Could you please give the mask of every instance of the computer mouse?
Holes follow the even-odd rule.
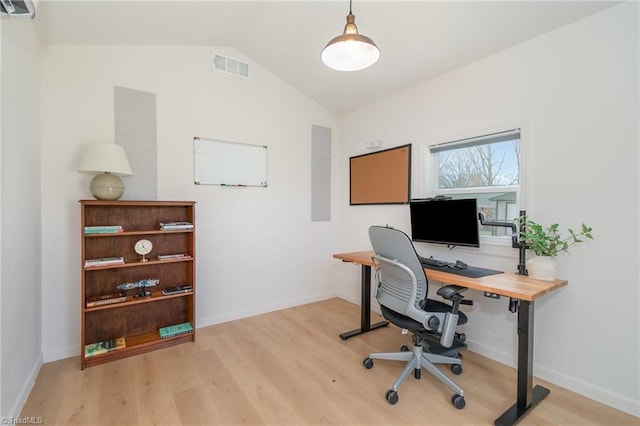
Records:
[[[465,263],[459,260],[457,260],[455,264],[455,267],[458,269],[467,269],[468,267],[469,266]]]

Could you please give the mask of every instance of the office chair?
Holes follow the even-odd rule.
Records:
[[[413,370],[416,379],[420,379],[421,369],[425,369],[447,385],[455,392],[451,399],[454,406],[460,410],[465,406],[464,391],[434,365],[437,364],[449,364],[452,372],[457,375],[462,373],[460,350],[466,348],[463,335],[456,333],[456,326],[467,322],[466,316],[457,310],[464,297],[460,294],[468,289],[453,285],[443,286],[436,292],[452,305],[427,298],[428,288],[427,278],[411,240],[404,232],[389,227],[373,226],[368,231],[375,254],[372,259],[376,270],[377,287],[376,298],[380,305],[382,313],[386,320],[399,327],[411,331],[413,344],[411,349],[403,345],[401,352],[387,353],[372,353],[362,361],[367,370],[373,368],[373,359],[395,360],[408,362],[401,374],[390,389],[386,393],[386,399],[391,404],[397,403],[399,387]]]

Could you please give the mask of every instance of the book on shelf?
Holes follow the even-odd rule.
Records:
[[[178,253],[180,254],[174,254],[158,255],[158,260],[181,259],[182,258],[191,257],[187,254],[183,253]]]
[[[117,292],[113,293],[93,296],[87,297],[86,307],[93,307],[123,302],[127,300],[126,292]]]
[[[112,339],[101,342],[92,343],[85,346],[85,358],[91,357],[97,355],[104,354],[116,350],[122,349],[126,347],[126,342],[124,337],[120,337],[118,338]]]
[[[104,266],[113,265],[124,264],[125,262],[124,257],[105,257],[107,258],[87,259],[86,258],[84,266],[87,268],[92,267]]]
[[[193,333],[193,328],[189,321],[184,323],[178,324],[160,328],[159,330],[160,338],[164,339],[177,336],[184,334]]]
[[[163,295],[167,296],[168,295],[169,295],[192,292],[194,288],[190,285],[183,285],[181,286],[175,286],[164,288],[162,291]]]
[[[122,225],[104,225],[100,226],[85,226],[84,231],[85,234],[102,234],[119,233],[124,232]]]
[[[181,221],[183,222],[177,221],[179,222],[160,222],[160,229],[163,230],[184,230],[193,229],[193,225],[191,222]]]

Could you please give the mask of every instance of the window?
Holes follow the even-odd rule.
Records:
[[[513,221],[519,214],[519,199],[521,178],[520,173],[520,129],[429,146],[429,151],[433,158],[433,167],[432,192],[436,195],[443,195],[455,198],[477,198],[478,207],[487,221]],[[481,226],[480,231],[481,237],[511,237],[511,228]]]

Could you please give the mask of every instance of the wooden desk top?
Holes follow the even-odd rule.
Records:
[[[554,281],[546,281],[529,278],[530,277],[509,272],[477,278],[471,278],[451,273],[430,269],[425,269],[429,280],[436,281],[448,284],[453,284],[482,291],[487,291],[504,296],[515,298],[528,301],[532,301],[547,293],[568,285],[568,280],[557,279]],[[360,252],[342,253],[334,254],[333,257],[340,260],[368,266],[373,266],[372,261],[373,251],[362,251]]]

